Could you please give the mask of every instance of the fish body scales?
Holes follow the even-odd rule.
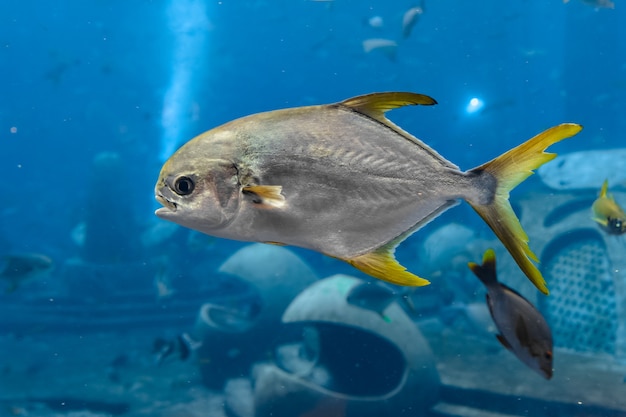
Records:
[[[458,198],[472,192],[471,183],[459,170],[416,143],[403,137],[379,122],[345,109],[319,106],[315,107],[265,113],[242,119],[225,127],[238,139],[239,146],[233,150],[232,159],[242,170],[261,184],[281,184],[286,203],[280,210],[257,210],[254,205],[242,210],[232,224],[221,232],[226,238],[243,237],[252,241],[277,241],[316,250],[340,258],[349,258],[366,253],[392,240],[424,219],[453,205]],[[208,140],[203,146],[215,149]],[[251,216],[255,226],[249,227]]]

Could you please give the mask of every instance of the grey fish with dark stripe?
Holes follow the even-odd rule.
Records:
[[[482,264],[469,263],[469,267],[485,286],[487,290],[486,301],[493,320],[499,332],[496,336],[500,343],[526,365],[547,379],[551,378],[553,374],[553,339],[551,329],[543,316],[527,299],[511,288],[499,282],[497,278],[495,252],[489,248],[484,254]]]

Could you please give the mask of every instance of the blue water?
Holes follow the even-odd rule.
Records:
[[[172,152],[195,135],[238,117],[266,110],[333,102],[375,91],[411,91],[430,95],[438,101],[438,106],[398,109],[388,117],[465,170],[481,164],[547,128],[567,121],[584,125],[583,133],[551,148],[560,154],[623,147],[626,127],[626,7],[617,1],[615,9],[596,8],[581,1],[464,2],[425,0],[424,11],[408,38],[402,38],[402,15],[417,2],[346,0],[324,1],[291,0],[255,1],[172,0],[168,1],[61,1],[3,2],[0,11],[0,254],[42,253],[54,259],[55,269],[44,277],[27,282],[13,293],[0,295],[1,332],[11,353],[0,360],[0,387],[13,386],[11,390],[0,389],[1,415],[35,415],[36,410],[64,415],[79,410],[115,414],[107,403],[124,403],[122,415],[157,415],[129,399],[137,374],[125,380],[117,401],[113,390],[101,399],[92,391],[70,394],[75,384],[93,384],[93,369],[106,369],[115,357],[125,356],[135,371],[158,372],[153,381],[169,381],[148,392],[156,399],[176,381],[175,395],[168,391],[168,408],[202,399],[222,394],[222,388],[204,386],[196,359],[173,364],[171,379],[166,368],[151,363],[152,340],[191,331],[202,302],[228,299],[231,304],[248,302],[249,289],[216,272],[222,263],[246,244],[201,237],[177,226],[162,230],[164,221],[155,218],[154,184],[163,163]],[[425,261],[420,252],[428,233],[453,221],[468,226],[482,239],[493,239],[490,231],[466,204],[444,214],[398,248],[398,257],[417,274]],[[440,308],[456,301],[483,301],[482,288],[470,279],[458,286],[443,276],[422,292],[433,303],[411,316],[413,320],[436,318]],[[340,273],[366,278],[346,264],[304,250],[292,249],[321,278]],[[549,398],[531,399],[523,396],[516,415],[553,415]],[[80,338],[83,342],[84,363],[59,362],[52,356]],[[506,412],[506,399],[480,391],[471,407]],[[364,52],[362,42],[375,37],[398,42],[394,57],[380,51]],[[602,401],[574,415],[619,415],[613,402],[602,412]],[[536,190],[549,194],[535,176],[513,193],[513,199]],[[596,386],[623,384],[624,379],[581,373]],[[159,298],[154,277],[165,275],[175,294]],[[555,394],[554,403],[573,416],[575,400]],[[528,382],[546,383],[510,356],[511,369],[529,373]],[[94,161],[105,152],[114,155],[110,166],[98,172]],[[47,371],[61,379],[59,390],[45,391]],[[96,335],[111,335],[115,341],[104,355]],[[333,404],[318,415],[352,415]],[[51,405],[71,399],[76,406],[64,411]],[[467,108],[474,97],[485,105],[473,113]],[[502,353],[489,335],[489,354]],[[388,415],[414,415],[409,410],[391,410]],[[381,28],[369,23],[374,16],[382,19]],[[441,402],[455,396],[444,389]],[[583,350],[586,357],[596,358],[592,349]],[[619,355],[609,351],[607,362]]]

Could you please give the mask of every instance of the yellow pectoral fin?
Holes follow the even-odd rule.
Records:
[[[603,226],[608,226],[608,220],[605,218],[596,217],[592,217],[592,221],[593,220]]]
[[[399,264],[395,258],[392,251],[383,247],[375,251],[349,259],[343,259],[356,268],[369,275],[374,277],[397,285],[408,286],[423,286],[431,283],[427,280],[419,277],[407,271],[406,268]]]
[[[254,194],[257,198],[254,203],[260,204],[271,207],[279,208],[285,206],[285,198],[282,194],[282,186],[262,185],[258,185],[254,186],[245,186],[242,191],[246,194]]]

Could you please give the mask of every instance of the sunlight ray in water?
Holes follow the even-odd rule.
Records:
[[[159,158],[164,161],[169,157],[179,144],[186,125],[184,121],[189,119],[188,114],[192,111],[194,86],[197,75],[203,73],[202,69],[206,63],[204,52],[208,42],[208,31],[210,24],[207,16],[206,3],[200,0],[172,0],[167,9],[168,24],[174,40],[171,79],[165,92],[161,117],[161,124],[163,131]]]

